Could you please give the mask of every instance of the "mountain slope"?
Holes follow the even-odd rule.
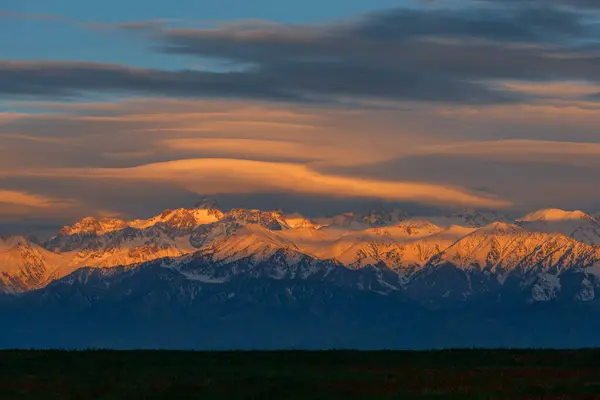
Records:
[[[369,270],[379,271],[376,286],[396,290],[401,286],[415,298],[451,297],[447,292],[464,296],[503,290],[506,280],[515,279],[524,287],[537,279],[545,293],[555,291],[546,297],[529,292],[527,299],[539,301],[558,296],[563,272],[584,273],[592,286],[599,261],[598,247],[594,246],[600,239],[597,220],[584,213],[549,209],[530,214],[511,225],[498,213],[467,210],[446,217],[410,218],[400,210],[389,211],[381,207],[364,212],[343,214],[332,218],[310,220],[298,214],[237,208],[223,213],[213,201],[203,200],[193,208],[169,210],[148,219],[131,221],[87,218],[64,228],[42,248],[20,237],[20,245],[7,246],[0,264],[3,292],[21,292],[37,289],[82,267],[109,268],[140,265],[158,260],[169,260],[170,266],[191,279],[207,283],[224,282],[240,276],[274,279],[305,279],[328,269]],[[202,260],[200,269],[187,266],[193,260]],[[582,300],[593,295],[589,293],[579,295]],[[474,289],[475,281],[480,281],[480,288]]]
[[[340,348],[363,349],[419,349],[469,347],[581,347],[598,346],[598,306],[594,304],[561,306],[544,304],[497,305],[481,300],[476,304],[437,310],[406,298],[401,292],[379,292],[349,285],[342,285],[321,279],[268,279],[239,277],[220,284],[211,284],[189,279],[177,270],[152,263],[137,268],[83,269],[38,291],[19,296],[0,296],[0,348],[78,348],[95,347],[125,349],[156,348],[185,349],[319,349]],[[352,282],[359,282],[364,273],[350,270]]]
[[[542,209],[513,223],[492,212],[465,211],[447,217],[409,218],[401,212],[352,213],[328,219],[309,219],[297,214],[236,208],[222,213],[213,202],[204,201],[195,208],[170,210],[148,219],[130,221],[87,218],[62,230],[43,247],[21,237],[0,237],[0,294],[0,347],[79,347],[229,349],[325,348],[342,347],[368,349],[479,346],[571,347],[599,345],[600,279],[600,246],[595,246],[596,220],[584,213]]]
[[[593,217],[581,211],[566,211],[558,209],[543,209],[527,215],[517,220],[519,225],[531,231],[554,233],[561,233],[584,243],[592,245],[600,245],[600,223]]]
[[[73,271],[74,270],[65,270],[65,260],[63,256],[48,251],[36,244],[21,236],[0,236],[0,293],[6,293],[21,292],[42,287],[53,279],[57,279]]]

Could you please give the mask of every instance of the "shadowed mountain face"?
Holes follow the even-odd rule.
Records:
[[[498,213],[467,211],[446,217],[411,217],[399,210],[380,209],[312,220],[297,214],[240,209],[222,212],[214,202],[202,201],[196,208],[169,210],[151,219],[130,221],[85,219],[63,230],[40,246],[23,237],[0,237],[0,305],[0,347],[219,348],[417,348],[471,346],[579,347],[600,345],[595,333],[598,311],[600,248],[596,246],[598,221],[584,213],[545,209],[512,222]]]

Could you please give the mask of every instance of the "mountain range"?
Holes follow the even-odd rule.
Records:
[[[581,347],[600,345],[596,331],[600,314],[600,219],[583,212],[546,209],[512,220],[496,212],[469,210],[446,216],[424,217],[379,207],[363,212],[351,212],[327,218],[306,218],[302,214],[248,209],[221,210],[213,200],[203,200],[193,207],[169,210],[149,219],[128,221],[112,218],[86,218],[62,229],[53,237],[40,243],[23,236],[0,236],[0,347],[36,347],[185,348],[206,349],[229,348],[423,348],[484,346]]]

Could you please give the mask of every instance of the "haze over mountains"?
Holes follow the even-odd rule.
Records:
[[[59,231],[55,236],[39,244],[22,236],[0,237],[0,316],[7,322],[0,330],[0,347],[83,347],[96,345],[109,347],[262,348],[298,347],[305,348],[348,347],[370,348],[494,345],[580,346],[599,343],[585,322],[572,323],[569,335],[553,327],[540,337],[532,321],[559,322],[548,316],[564,312],[578,318],[589,313],[595,314],[600,285],[600,220],[580,211],[540,210],[513,221],[498,213],[470,210],[443,217],[421,217],[381,207],[327,218],[308,219],[299,214],[245,209],[220,210],[216,202],[204,200],[194,207],[169,210],[149,219],[128,221],[111,218],[86,218]],[[441,337],[428,331],[443,328],[448,334]],[[173,330],[159,335],[167,319]],[[40,333],[52,324],[52,335]],[[250,324],[252,333],[241,334]],[[412,321],[414,331],[403,322]],[[355,333],[339,338],[350,329]]]

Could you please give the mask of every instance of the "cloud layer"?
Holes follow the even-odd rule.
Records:
[[[464,1],[458,6],[437,6],[395,9],[372,13],[354,19],[321,25],[298,26],[254,21],[223,24],[203,29],[170,29],[155,20],[150,24],[137,23],[135,33],[145,32],[152,48],[167,55],[192,57],[222,62],[216,69],[194,68],[179,71],[136,68],[120,65],[72,61],[0,61],[0,94],[15,96],[79,96],[93,92],[162,96],[239,98],[307,102],[338,102],[351,99],[363,102],[372,99],[392,101],[406,100],[462,104],[491,104],[524,102],[535,98],[535,94],[512,90],[498,83],[504,80],[545,81],[581,80],[596,81],[600,80],[598,50],[599,29],[593,10],[561,7],[559,1],[541,8],[532,2]],[[132,30],[125,25],[120,28],[127,33]]]
[[[365,14],[349,19],[313,25],[298,25],[259,21],[236,21],[191,28],[173,28],[169,20],[81,23],[56,16],[0,12],[1,17],[72,24],[104,34],[134,35],[164,61],[189,62],[189,68],[152,68],[78,60],[0,60],[0,160],[0,217],[16,219],[29,218],[64,223],[87,214],[145,216],[165,207],[191,204],[198,195],[218,195],[238,206],[251,197],[254,205],[270,205],[273,198],[302,198],[306,212],[326,203],[343,212],[357,201],[379,201],[414,206],[503,208],[516,213],[546,206],[597,210],[600,196],[596,178],[600,172],[598,128],[600,121],[600,8],[593,0],[437,1]]]
[[[59,178],[94,180],[120,180],[170,183],[200,195],[231,194],[238,194],[262,192],[281,192],[323,196],[337,198],[363,198],[412,202],[436,205],[456,205],[467,207],[503,208],[509,206],[509,202],[468,192],[459,188],[416,182],[387,181],[330,175],[316,172],[303,165],[232,159],[189,159],[169,162],[142,165],[135,167],[116,169],[110,168],[98,169],[60,169],[40,171],[23,171],[13,175],[28,177]]]

